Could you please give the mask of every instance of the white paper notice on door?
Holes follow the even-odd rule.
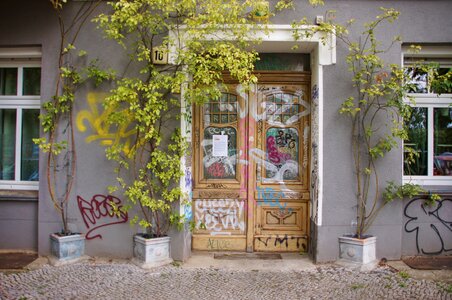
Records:
[[[214,157],[227,157],[228,155],[228,136],[226,135],[213,135],[213,137],[212,142],[213,140],[212,155]]]

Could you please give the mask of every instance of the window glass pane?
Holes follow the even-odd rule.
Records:
[[[37,67],[35,68],[24,68],[23,71],[23,95],[40,95],[40,87],[41,73],[41,69]]]
[[[290,53],[259,53],[259,59],[255,63],[255,70],[264,71],[284,71],[310,71],[310,54]]]
[[[431,85],[431,89],[433,93],[443,94],[446,93],[452,93],[452,68],[438,68],[437,71],[438,73],[432,81]]]
[[[434,175],[445,176],[452,176],[452,108],[435,108],[434,113]]]
[[[291,124],[299,120],[299,96],[285,93],[275,93],[275,94],[267,96],[265,100],[265,110],[266,120],[270,123],[278,123]]]
[[[12,109],[0,109],[0,180],[14,180],[15,174],[15,146],[16,124],[16,110]]]
[[[204,156],[203,162],[204,166],[204,177],[207,179],[235,179],[237,171],[237,132],[235,128],[231,127],[217,128],[219,127],[207,127],[204,131],[204,138],[203,142]],[[212,150],[213,146],[213,135],[228,135],[227,144],[227,150],[228,156],[213,156]]]
[[[406,71],[407,74],[410,79],[408,83],[409,83],[409,92],[412,93],[428,93],[428,75],[425,71],[414,68],[407,68]]]
[[[39,147],[33,143],[33,138],[39,138],[39,110],[35,109],[24,109],[22,117],[22,138],[21,161],[21,180],[28,181],[38,181],[38,167],[39,151]]]
[[[212,124],[225,124],[229,123],[236,122],[238,113],[237,107],[238,103],[237,96],[232,94],[227,93],[223,93],[219,100],[212,100],[211,102],[204,104],[204,121],[205,127],[209,126]]]
[[[414,107],[412,113],[411,118],[407,121],[408,133],[408,139],[404,141],[404,175],[428,175],[427,165],[428,149],[428,140],[427,136],[428,132],[427,127],[428,122],[427,117],[428,108],[423,107]]]
[[[266,153],[265,176],[266,178],[276,180],[298,180],[298,168],[299,138],[298,131],[293,128],[269,128],[266,133]]]
[[[0,68],[0,95],[17,95],[17,68]]]

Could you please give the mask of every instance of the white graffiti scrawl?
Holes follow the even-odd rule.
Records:
[[[245,201],[237,199],[218,199],[212,200],[201,199],[195,201],[195,211],[194,211],[196,223],[196,228],[203,228],[212,231],[219,231],[236,230],[245,231],[245,226],[244,211]]]

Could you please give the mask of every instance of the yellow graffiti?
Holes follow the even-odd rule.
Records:
[[[91,129],[91,134],[84,139],[87,144],[97,140],[101,146],[109,146],[120,143],[124,144],[123,152],[129,153],[131,144],[131,140],[137,131],[131,125],[130,119],[119,126],[112,126],[108,121],[108,116],[114,111],[111,108],[100,111],[99,107],[102,107],[102,103],[107,96],[107,93],[88,93],[87,98],[87,103],[90,110],[83,110],[78,113],[76,119],[76,123],[77,127],[80,132],[86,132],[88,129],[88,124]]]

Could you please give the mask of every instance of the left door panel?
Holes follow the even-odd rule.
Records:
[[[246,100],[241,94],[237,85],[229,85],[219,100],[213,100],[203,105],[195,106],[194,123],[194,162],[195,166],[193,196],[193,209],[196,228],[193,234],[192,248],[196,250],[214,250],[218,251],[227,250],[244,251],[246,247],[247,202],[246,197],[247,191],[246,180],[247,165],[242,163],[246,156],[247,122],[246,115],[247,105]]]

